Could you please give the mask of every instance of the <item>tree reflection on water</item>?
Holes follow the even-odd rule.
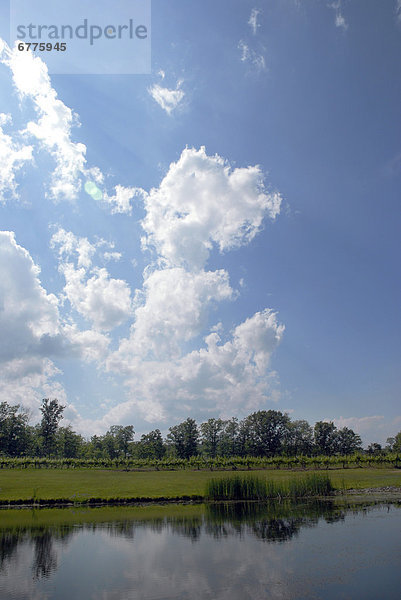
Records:
[[[199,506],[199,514],[150,518],[143,520],[139,518],[122,519],[104,523],[91,522],[71,525],[17,527],[0,530],[0,576],[7,573],[9,566],[15,558],[18,548],[27,545],[34,546],[32,572],[35,580],[47,578],[58,569],[58,560],[55,542],[68,544],[77,533],[83,531],[94,532],[100,530],[113,537],[119,537],[129,540],[133,540],[138,529],[146,528],[159,535],[167,530],[172,534],[186,537],[195,543],[204,535],[217,539],[233,536],[242,537],[249,534],[259,540],[270,543],[285,542],[298,535],[302,528],[316,527],[321,519],[331,524],[343,520],[347,512],[365,512],[369,507],[338,506],[331,500],[295,503],[289,501],[260,503],[256,502],[230,502],[212,503]]]

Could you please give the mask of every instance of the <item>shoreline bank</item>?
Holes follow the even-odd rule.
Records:
[[[198,495],[184,495],[175,497],[141,497],[119,498],[91,498],[79,501],[74,501],[68,498],[40,499],[0,500],[0,510],[15,509],[20,509],[57,508],[76,508],[110,506],[141,506],[175,504],[188,504],[211,503],[216,501],[208,501],[204,496]],[[316,499],[326,500],[336,498],[341,498],[346,500],[349,495],[353,501],[358,500],[401,501],[401,487],[393,486],[383,486],[385,487],[366,488],[358,489],[336,490],[328,496],[310,495],[297,499],[300,501],[304,501]],[[259,500],[250,500],[253,502],[262,502],[277,501],[277,497],[261,501]],[[290,500],[285,497],[281,500]],[[226,499],[224,502],[233,502]]]

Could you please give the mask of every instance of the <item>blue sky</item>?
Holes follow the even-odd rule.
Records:
[[[191,415],[200,422],[212,416],[244,416],[255,410],[272,408],[288,412],[293,419],[330,420],[359,432],[365,442],[382,441],[401,430],[400,391],[400,262],[401,90],[399,59],[401,48],[401,4],[396,1],[219,1],[152,0],[152,73],[148,75],[48,75],[44,61],[2,45],[0,72],[1,129],[0,146],[0,291],[1,305],[0,400],[27,405],[36,421],[41,397],[57,397],[67,405],[65,416],[82,434],[103,433],[113,424],[133,424],[138,435],[158,426],[163,431]],[[94,198],[84,190],[89,182],[99,192]],[[8,22],[7,9],[2,5],[2,23]]]

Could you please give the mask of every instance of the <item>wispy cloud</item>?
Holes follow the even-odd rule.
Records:
[[[239,41],[238,47],[241,52],[240,60],[245,63],[249,63],[259,71],[263,71],[266,70],[266,63],[265,59],[263,55],[256,52],[252,49],[242,40]]]
[[[249,42],[245,41],[241,39],[238,44],[238,48],[240,51],[240,59],[242,63],[247,63],[259,72],[266,70],[266,63],[264,55],[264,49],[259,42],[257,50],[254,48],[255,44],[255,40],[253,39]],[[260,9],[254,8],[252,10],[247,24],[250,26],[253,36],[257,36],[256,35],[260,26],[258,19],[261,13]]]
[[[56,165],[50,189],[50,195],[56,199],[66,198],[71,199],[76,198],[80,189],[80,175],[84,171],[86,163],[86,148],[84,144],[73,142],[71,138],[71,130],[74,123],[79,123],[74,112],[60,100],[51,85],[46,64],[38,57],[34,56],[31,52],[19,52],[16,47],[11,51],[3,42],[1,57],[1,61],[10,68],[15,86],[21,98],[28,98],[32,101],[38,120],[27,122],[26,133],[36,138],[39,142],[54,158]]]
[[[401,0],[396,0],[395,9],[395,13],[397,21],[401,23]]]
[[[151,96],[159,105],[166,113],[170,115],[179,105],[182,101],[185,95],[184,91],[180,88],[182,84],[182,81],[178,81],[175,89],[171,89],[162,86],[158,84],[155,84],[148,89],[148,91]],[[163,71],[163,76],[164,80],[165,75]]]
[[[255,36],[260,25],[258,22],[258,18],[260,14],[260,10],[256,9],[258,8],[253,8],[250,15],[248,22],[248,24],[251,28],[254,36]]]
[[[115,185],[115,194],[113,195],[104,194],[102,199],[111,206],[111,214],[131,214],[132,210],[132,205],[131,201],[136,197],[143,197],[147,193],[140,188],[130,187],[125,187],[121,185]]]
[[[336,15],[335,23],[336,27],[342,28],[344,31],[348,29],[348,25],[345,20],[344,16],[340,13]]]
[[[17,197],[17,187],[16,174],[23,166],[28,161],[32,161],[33,157],[32,155],[33,149],[31,145],[25,145],[23,141],[15,139],[10,135],[4,132],[3,127],[11,125],[12,120],[11,116],[0,112],[0,202],[5,200],[9,197]]]
[[[132,209],[130,200],[143,191],[134,187],[115,186],[115,194],[109,194],[104,190],[105,177],[98,167],[87,167],[86,147],[83,143],[72,141],[72,129],[80,125],[78,117],[72,110],[61,101],[52,85],[45,62],[31,52],[19,52],[16,48],[10,49],[6,43],[0,39],[0,62],[10,69],[14,86],[20,98],[31,102],[38,119],[29,121],[21,132],[4,133],[4,127],[11,127],[11,115],[0,114],[0,202],[7,196],[17,196],[16,172],[27,162],[33,162],[35,157],[34,150],[46,151],[53,159],[56,165],[51,177],[48,196],[55,200],[74,200],[78,198],[82,187],[82,181],[86,181],[84,188],[89,195],[111,208],[111,213],[130,213]],[[27,138],[32,144],[26,144]]]
[[[360,434],[365,444],[368,444],[374,441],[379,442],[383,445],[385,444],[388,437],[393,437],[400,431],[401,425],[401,416],[399,415],[392,418],[385,417],[384,415],[372,415],[374,416],[351,417],[343,417],[335,418],[334,421],[335,425],[340,428],[345,427],[349,427],[359,434]],[[334,419],[327,419],[328,421]]]
[[[328,6],[335,11],[335,26],[342,29],[345,32],[348,28],[348,24],[345,19],[345,18],[342,13],[342,4],[341,0],[337,0],[336,2],[329,3]]]

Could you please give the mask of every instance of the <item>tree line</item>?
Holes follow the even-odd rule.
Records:
[[[184,460],[198,455],[211,458],[228,457],[322,456],[350,455],[358,451],[373,455],[388,452],[401,452],[401,431],[393,438],[388,438],[386,448],[375,442],[363,450],[360,436],[348,427],[338,429],[333,422],[317,421],[313,427],[305,420],[291,420],[288,414],[273,410],[256,411],[240,421],[236,417],[226,420],[212,417],[199,425],[191,418],[169,428],[169,432],[164,440],[159,428],[141,436],[140,440],[134,441],[134,426],[113,425],[104,435],[93,435],[89,440],[73,431],[71,426],[64,427],[60,425],[65,407],[56,399],[42,399],[41,409],[42,417],[40,422],[33,426],[29,424],[29,412],[19,405],[10,405],[6,402],[0,403],[0,455],[6,457],[25,457],[105,459],[132,458],[160,460],[165,457],[176,457]]]

